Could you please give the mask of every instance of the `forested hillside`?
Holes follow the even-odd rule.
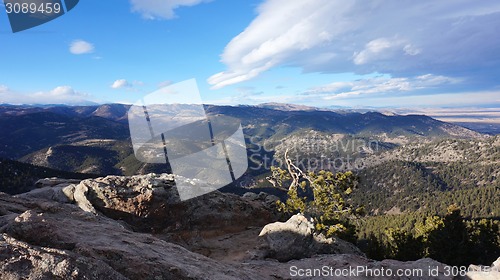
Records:
[[[357,172],[360,177],[360,194],[355,199],[364,204],[367,210],[373,214],[382,214],[392,209],[398,212],[412,211],[426,209],[438,209],[433,201],[437,195],[444,201],[449,201],[446,197],[453,197],[459,200],[451,201],[460,204],[464,201],[471,201],[466,196],[487,190],[496,191],[500,186],[500,140],[498,136],[485,139],[465,140],[456,139],[406,145],[396,149],[371,156],[365,159],[366,167]],[[467,216],[469,204],[465,203],[463,211]],[[480,211],[482,216],[487,214],[484,209],[478,208],[476,212]],[[475,204],[486,207],[492,204]]]
[[[54,177],[70,179],[84,179],[97,177],[97,175],[83,174],[70,172],[66,172],[43,167],[36,166],[6,159],[0,159],[0,192],[3,192],[11,194],[17,194],[29,191],[33,189],[36,181],[42,178],[49,178]]]

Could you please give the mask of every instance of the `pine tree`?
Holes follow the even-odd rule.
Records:
[[[329,171],[305,172],[296,166],[288,157],[288,150],[285,155],[286,170],[276,167],[272,167],[272,176],[268,179],[275,187],[287,189],[288,197],[284,203],[280,201],[277,202],[279,211],[291,214],[301,213],[308,217],[313,218],[316,231],[324,233],[327,237],[334,235],[351,242],[356,242],[356,228],[352,223],[363,211],[363,207],[354,207],[349,202],[349,197],[357,185],[357,178],[352,172],[338,173],[333,173]],[[288,187],[283,186],[289,183]]]

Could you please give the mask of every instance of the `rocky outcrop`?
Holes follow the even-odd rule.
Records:
[[[382,279],[455,279],[443,275],[444,265],[429,259],[407,262],[385,260],[380,262],[367,259],[348,243],[311,234],[310,221],[300,216],[296,216],[286,223],[276,223],[268,225],[262,230],[263,240],[256,237],[262,227],[250,225],[263,224],[272,219],[272,212],[266,208],[265,199],[243,199],[236,196],[216,192],[188,201],[182,202],[178,200],[172,178],[167,175],[152,175],[145,176],[122,177],[110,176],[65,186],[44,187],[33,192],[14,197],[0,193],[0,279],[223,279],[318,279],[318,271],[326,269],[333,273],[364,269],[344,278],[351,279],[379,279],[369,274],[390,270],[393,274]],[[256,244],[255,240],[265,241],[270,238],[274,245],[267,247],[266,252],[273,248],[275,252],[298,256],[292,245],[303,242],[308,245],[301,248],[299,256],[313,256],[287,262],[278,262],[263,255],[248,258],[241,255]],[[185,239],[211,240],[209,252],[203,252],[207,247],[197,246],[202,255],[186,249],[196,247],[188,242],[182,247],[169,241],[175,237]],[[394,274],[398,271],[421,269],[422,273],[407,277],[400,277]],[[428,274],[428,267],[440,267],[438,276]],[[149,228],[150,233],[137,232]],[[165,219],[156,222],[152,217]],[[332,278],[334,274],[320,274]]]
[[[300,214],[296,214],[290,218],[287,222],[276,222],[265,226],[259,235],[266,239],[269,249],[268,256],[284,262],[294,259],[300,259],[312,256],[318,254],[349,254],[364,255],[355,245],[338,238],[327,238],[322,234],[315,233],[313,221]]]
[[[89,189],[86,196],[94,208],[111,218],[124,220],[135,228],[142,231],[168,232],[197,231],[224,231],[224,232],[241,230],[249,226],[262,226],[275,219],[273,212],[262,203],[246,201],[235,195],[221,193],[217,191],[186,201],[180,201],[173,176],[168,174],[148,174],[150,175],[128,177],[112,176],[97,179],[85,180],[76,186],[76,190],[83,188]],[[177,176],[175,180],[189,180]]]
[[[251,260],[243,262],[221,262],[189,251],[182,247],[162,240],[151,234],[134,232],[124,223],[107,217],[86,212],[74,205],[32,198],[16,198],[0,193],[0,279],[142,279],[223,279],[290,279],[301,274],[300,279],[318,279],[317,271],[326,268],[339,272],[361,268],[365,270],[346,279],[454,279],[442,275],[444,265],[429,259],[420,260],[415,262],[403,262],[388,260],[377,262],[358,255],[347,254],[325,255],[282,263],[271,260]],[[391,270],[395,274],[399,269],[408,270],[421,269],[424,276],[399,277],[395,276],[382,278],[370,276],[368,269],[375,273]],[[431,277],[426,274],[429,266],[440,267],[441,274]]]
[[[271,208],[276,208],[276,201],[280,200],[280,198],[274,195],[263,192],[256,193],[250,192],[245,192],[247,193],[243,194],[242,198],[251,201],[261,201],[265,203]]]
[[[48,279],[46,280],[58,279],[127,279],[104,262],[96,259],[86,257],[66,251],[57,249],[30,245],[30,244],[15,239],[5,234],[0,237],[0,278],[5,280],[24,279]]]
[[[62,202],[73,202],[85,211],[96,214],[101,213],[110,218],[124,221],[131,225],[135,230],[150,232],[165,232],[200,231],[204,233],[217,232],[239,231],[249,226],[262,226],[276,219],[276,214],[268,200],[268,199],[249,201],[235,195],[221,193],[216,191],[187,201],[180,201],[173,175],[167,174],[150,174],[138,176],[109,176],[101,178],[83,180],[79,184],[63,185],[54,183],[52,187],[44,187],[31,192],[19,195],[18,197],[42,198]],[[188,180],[178,176],[175,180]],[[51,178],[50,183],[55,181]]]
[[[4,238],[0,240],[0,279],[59,279],[110,279],[259,279],[258,275],[249,270],[224,265],[201,255],[193,253],[177,245],[163,241],[149,234],[137,233],[130,230],[124,224],[101,215],[96,216],[70,204],[28,199],[18,199],[0,195],[0,199],[4,208],[0,220],[0,228]]]

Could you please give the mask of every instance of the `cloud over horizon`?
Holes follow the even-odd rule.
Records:
[[[0,85],[0,93],[7,92],[8,91],[8,87],[4,85]]]
[[[66,104],[70,105],[79,104],[87,104],[92,103],[92,97],[90,94],[79,92],[74,89],[70,86],[65,85],[63,86],[58,86],[51,90],[47,91],[40,91],[29,93],[24,93],[9,89],[8,87],[0,85],[0,103],[19,104]]]
[[[221,56],[221,61],[228,69],[213,75],[207,80],[214,90],[220,88],[252,79],[275,67],[286,66],[299,67],[305,72],[334,73],[353,73],[360,74],[379,73],[401,78],[409,78],[429,74],[454,78],[480,77],[487,83],[495,83],[498,72],[500,36],[496,33],[500,28],[500,2],[494,0],[474,1],[470,0],[442,1],[423,0],[418,2],[406,0],[392,0],[367,2],[359,0],[348,1],[332,0],[266,0],[257,9],[258,14],[246,29],[228,43]]]
[[[401,93],[418,91],[430,89],[446,85],[460,84],[464,80],[443,76],[437,76],[429,74],[412,77],[399,77],[395,78],[387,77],[377,77],[360,79],[353,81],[348,81],[336,82],[321,86],[317,86],[310,89],[303,93],[303,95],[316,96],[322,96],[326,100],[345,98],[352,98],[369,95],[373,95],[391,93]]]

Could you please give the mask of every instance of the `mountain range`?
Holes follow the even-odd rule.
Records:
[[[70,172],[123,175],[140,174],[151,172],[165,172],[168,166],[145,164],[137,161],[133,154],[130,138],[127,115],[129,105],[117,104],[107,104],[96,106],[63,106],[41,107],[5,105],[0,107],[0,157]],[[266,144],[275,147],[288,138],[299,137],[307,132],[313,131],[328,134],[341,134],[366,139],[376,139],[390,146],[425,139],[437,139],[449,137],[468,138],[481,138],[481,134],[459,126],[439,121],[423,115],[386,115],[376,112],[365,113],[324,111],[307,107],[277,104],[265,104],[258,106],[221,106],[205,105],[207,115],[222,115],[236,118],[241,121],[248,148]],[[169,105],[168,110],[177,111],[189,110],[191,105],[177,105]]]

